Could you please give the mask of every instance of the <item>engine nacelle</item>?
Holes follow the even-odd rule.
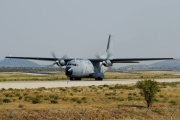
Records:
[[[60,65],[63,66],[66,64],[64,60],[60,60]]]
[[[64,66],[66,64],[64,60],[57,60],[56,63],[58,66]]]
[[[107,61],[103,61],[102,64],[106,67],[112,66],[112,64],[110,60],[105,60]]]

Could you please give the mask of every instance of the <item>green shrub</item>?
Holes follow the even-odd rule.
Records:
[[[76,88],[72,88],[72,91],[76,93],[77,91],[78,93],[78,89]]]
[[[14,96],[10,93],[5,93],[5,95],[4,93],[5,97],[12,97]]]
[[[114,97],[108,97],[108,99],[116,100],[118,98]]]
[[[33,98],[32,101],[33,105],[34,104],[40,103],[40,100],[37,98]]]
[[[59,97],[58,95],[49,95],[49,98],[52,98],[56,100],[60,98]]]
[[[82,103],[82,102],[79,98],[76,102],[79,104]]]
[[[24,96],[28,95],[28,93],[23,93]]]
[[[24,99],[24,101],[30,102],[33,98],[30,96],[25,96]]]
[[[49,97],[45,97],[44,100],[49,100]]]
[[[16,93],[15,96],[18,97],[21,95],[18,93]]]
[[[122,89],[130,90],[134,90],[135,88],[135,86],[132,86],[122,85]]]
[[[152,111],[156,113],[157,113],[162,115],[163,114],[162,111],[157,108],[152,109]]]
[[[56,94],[54,97],[55,100],[58,100],[59,98],[58,94],[57,96]]]
[[[103,89],[103,86],[99,86],[98,85],[99,89]]]
[[[112,94],[110,93],[105,93],[105,96],[110,96]]]
[[[107,84],[101,86],[105,87],[109,87],[109,85],[105,85]]]
[[[78,98],[72,98],[71,101],[76,102],[79,104],[83,102]]]
[[[38,91],[42,91],[46,89],[45,87],[41,87],[37,89]]]
[[[86,100],[86,97],[82,97],[81,100]]]
[[[2,99],[0,99],[0,106],[3,102]]]
[[[137,93],[135,92],[132,94],[135,96],[137,96]]]
[[[169,103],[173,104],[171,105],[176,105],[178,103],[176,101],[172,100],[170,100]]]
[[[10,94],[6,93],[5,94],[4,93],[5,97],[9,97]]]
[[[72,98],[72,99],[70,100],[74,102],[78,100],[78,98]]]
[[[136,85],[141,91],[141,95],[144,96],[145,101],[146,99],[147,107],[150,107],[154,101],[155,99],[155,95],[158,91],[159,90],[158,83],[156,81],[152,80],[145,80],[141,81],[138,81],[136,84]]]
[[[106,96],[116,95],[116,93],[111,93],[113,92],[109,93],[105,93],[105,97]]]
[[[64,88],[60,88],[61,91],[65,92],[67,90]]]
[[[9,88],[8,90],[13,90],[13,88]]]
[[[56,100],[50,100],[51,104],[58,104],[58,101]]]
[[[3,103],[10,103],[11,101],[9,99],[5,98],[4,100],[3,98]]]
[[[23,99],[22,98],[22,96],[19,96],[19,100]]]
[[[120,97],[116,99],[119,101],[124,101],[124,98]]]
[[[155,102],[159,102],[159,100],[155,98],[154,99]]]
[[[39,98],[43,98],[43,95],[36,95],[36,98],[41,99]]]
[[[19,108],[23,108],[23,105],[21,104],[19,104]]]
[[[165,96],[163,95],[159,95],[160,98],[163,98]]]
[[[65,97],[61,100],[66,101],[70,98]]]
[[[5,88],[2,88],[1,91],[5,91]]]
[[[132,96],[128,96],[128,99],[129,101],[134,99],[133,98]]]

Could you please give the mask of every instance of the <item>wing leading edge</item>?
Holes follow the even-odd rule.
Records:
[[[118,59],[120,58],[117,58],[113,59],[108,59],[113,63],[139,63],[141,61],[145,61],[160,60],[173,60],[173,58],[124,58]],[[36,60],[49,61],[56,61],[60,59],[56,58],[49,58],[35,57],[9,57],[11,56],[7,57],[9,56],[5,57],[5,58],[20,59]],[[102,62],[107,60],[105,59],[87,59],[90,60],[92,62]],[[71,58],[67,58],[63,59],[66,63],[71,60],[74,60]]]

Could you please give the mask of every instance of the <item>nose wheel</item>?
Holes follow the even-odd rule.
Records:
[[[81,81],[81,78],[70,77],[70,80],[73,81]]]

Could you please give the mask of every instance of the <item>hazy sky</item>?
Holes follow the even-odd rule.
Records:
[[[0,0],[0,60],[4,59],[4,57],[8,55],[17,56],[42,57],[52,57],[50,54],[53,50],[58,58],[66,54],[71,58],[73,57],[82,58],[93,58],[96,53],[101,54],[105,52],[107,43],[108,35],[112,34],[114,41],[114,56],[118,58],[147,57],[169,57],[180,58],[180,0],[148,0],[150,1],[142,0],[27,0],[29,1],[21,0]]]

